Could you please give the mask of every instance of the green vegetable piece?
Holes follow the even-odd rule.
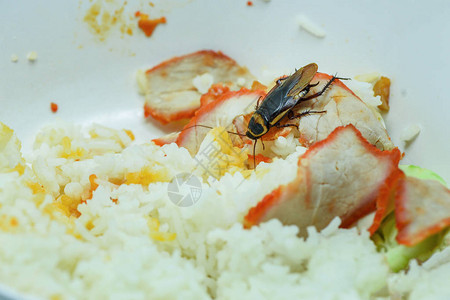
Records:
[[[440,182],[444,185],[447,186],[446,181],[445,183],[444,179],[434,172],[430,170],[413,165],[399,165],[399,168],[408,176],[415,177],[421,179],[423,179],[436,180]]]
[[[398,244],[396,240],[397,232],[395,224],[395,217],[394,213],[390,213],[383,221],[376,233],[371,237],[377,247],[378,251],[386,252],[385,253],[387,261],[392,271],[397,272],[406,268],[411,259],[416,259],[420,262],[426,261],[435,251],[439,249],[447,232],[446,230],[431,236],[416,245],[410,247]]]

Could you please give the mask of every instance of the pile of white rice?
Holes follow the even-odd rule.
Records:
[[[20,153],[20,144],[10,129],[0,124],[0,282],[22,294],[48,299],[366,299],[410,295],[412,300],[443,296],[448,286],[445,281],[450,270],[448,261],[428,269],[415,265],[407,275],[390,273],[384,255],[377,252],[367,232],[339,229],[339,219],[335,219],[321,234],[310,228],[308,239],[297,238],[297,227],[283,225],[276,219],[246,231],[241,222],[248,209],[279,185],[288,182],[295,176],[297,158],[305,150],[300,147],[285,159],[277,159],[271,164],[260,164],[256,173],[235,172],[226,174],[217,180],[206,176],[188,151],[173,144],[158,147],[152,144],[134,145],[132,133],[121,130],[115,130],[96,125],[87,128],[61,123],[44,128],[37,136],[33,156],[24,161]],[[202,182],[201,198],[191,207],[179,207],[170,200],[167,192],[169,181],[179,173],[194,173]],[[94,190],[91,180],[94,173],[98,187]],[[288,143],[281,137],[280,146]]]

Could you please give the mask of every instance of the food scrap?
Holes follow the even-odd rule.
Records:
[[[247,1],[247,6],[253,6],[253,2],[251,1]]]
[[[166,18],[164,17],[159,18],[155,19],[149,19],[149,15],[139,12],[134,13],[136,17],[139,17],[138,26],[145,34],[149,38],[153,33],[156,28],[159,24],[166,24]]]
[[[56,103],[52,102],[51,101],[50,107],[52,112],[55,113],[56,113],[58,109],[58,105]]]
[[[375,97],[376,96],[380,96],[381,98],[382,104],[378,106],[380,110],[385,111],[385,112],[389,111],[389,105],[390,87],[391,83],[389,78],[382,76],[381,77],[376,83],[375,82],[373,89]]]
[[[297,16],[297,22],[301,28],[302,29],[312,35],[318,38],[323,38],[327,35],[326,34],[325,30],[316,24],[305,15],[302,14]]]
[[[14,63],[18,62],[19,58],[18,55],[14,54],[12,54],[11,57],[11,62],[15,62]]]
[[[27,54],[27,59],[28,61],[33,62],[37,60],[37,53],[36,51],[32,51]]]
[[[400,140],[407,144],[413,141],[419,134],[421,130],[420,126],[417,124],[411,124],[403,129],[400,135]]]

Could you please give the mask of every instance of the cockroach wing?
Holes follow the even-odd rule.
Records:
[[[144,107],[146,116],[151,116],[157,120],[164,124],[178,120],[192,117],[197,109],[200,107],[200,100],[202,93],[195,86],[193,80],[198,76],[206,74],[210,75],[211,84],[222,83],[234,90],[239,89],[237,82],[244,79],[244,87],[250,87],[254,79],[247,69],[238,65],[234,60],[225,55],[220,52],[209,51],[205,50],[179,57],[173,58],[158,65],[147,71],[145,79],[142,79],[143,83],[146,102]]]
[[[279,187],[261,201],[249,211],[244,221],[246,227],[258,224],[273,218],[278,218],[283,224],[293,224],[298,226],[300,230],[300,235],[306,235],[306,228],[313,225],[319,230],[325,228],[337,215],[342,221],[341,227],[349,227],[361,218],[374,211],[379,203],[385,204],[401,172],[397,167],[401,154],[399,150],[381,151],[367,142],[352,124],[345,127],[339,127],[324,140],[313,145],[299,159],[297,176],[291,183]]]
[[[397,241],[401,244],[412,246],[420,242],[426,238],[442,230],[450,225],[450,190],[439,182],[434,180],[424,180],[411,177],[404,177],[400,182],[395,201],[395,213],[398,231]]]
[[[299,93],[306,88],[314,77],[318,69],[317,63],[316,65],[314,62],[303,67],[298,70],[287,79],[286,80],[286,84],[290,85],[295,82],[297,82],[295,84],[290,90],[287,94],[287,96],[293,97]]]

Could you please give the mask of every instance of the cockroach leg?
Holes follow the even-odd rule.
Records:
[[[280,125],[282,124],[276,124],[275,126],[278,128],[293,127],[298,128],[298,125],[294,124],[286,124]]]
[[[255,109],[256,110],[258,110],[260,103],[260,99],[261,101],[262,96],[260,96],[257,101],[257,103]]]
[[[320,81],[316,82],[318,83],[313,84],[309,84],[308,86],[309,88],[314,87],[320,84]]]
[[[337,75],[334,75],[327,83],[322,90],[314,94],[307,97],[302,98],[302,101],[310,100],[311,99],[321,96],[331,85],[336,79],[343,80],[350,80],[350,78],[347,78],[337,77]],[[315,86],[319,84],[319,82],[313,85],[310,85],[310,87]]]
[[[328,89],[337,77],[335,76],[333,76],[327,83],[322,90],[314,94],[307,97],[302,98],[302,101],[306,101],[320,96]]]
[[[326,111],[314,111],[308,110],[310,111],[305,111],[301,113],[295,115],[292,111],[288,112],[288,118],[291,120],[295,119],[300,118],[303,116],[309,115],[312,114],[319,114],[326,113]]]

